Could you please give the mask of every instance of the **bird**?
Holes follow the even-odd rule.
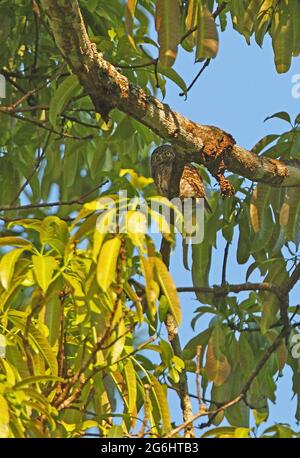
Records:
[[[201,177],[196,167],[189,163],[177,153],[175,148],[171,145],[166,144],[158,147],[154,150],[151,156],[151,172],[158,194],[170,199],[178,197],[184,202],[185,199],[193,199],[192,204],[192,210],[191,219],[195,214],[195,206],[200,198],[204,198],[205,210],[212,211],[206,198],[205,188]],[[171,247],[170,243],[163,237],[161,247],[161,251],[162,257],[167,266],[169,267]],[[188,247],[187,240],[183,237],[183,261],[184,265],[188,270],[187,251]]]

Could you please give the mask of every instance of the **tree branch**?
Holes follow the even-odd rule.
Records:
[[[221,159],[224,167],[228,170],[251,180],[263,182],[272,186],[300,187],[300,160],[284,161],[258,156],[242,147],[234,144],[232,137],[221,129],[211,126],[205,126],[191,121],[158,100],[133,84],[112,65],[103,58],[89,38],[82,17],[77,0],[71,0],[67,2],[60,0],[41,0],[41,4],[47,15],[58,48],[71,69],[78,77],[86,92],[91,98],[97,111],[107,120],[111,109],[116,108],[134,118],[149,128],[159,136],[172,143],[176,147],[178,154],[185,155],[187,160],[198,162],[210,168]]]
[[[108,179],[102,183],[98,185],[94,188],[90,190],[78,198],[67,201],[62,201],[46,202],[29,204],[14,206],[6,206],[0,207],[0,211],[8,212],[9,211],[26,211],[31,209],[42,208],[49,208],[58,206],[58,207],[62,206],[81,205],[85,204],[85,199],[90,195],[95,192],[108,183]],[[7,218],[0,218],[4,220]]]

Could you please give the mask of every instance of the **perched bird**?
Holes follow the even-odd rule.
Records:
[[[170,145],[162,145],[154,150],[151,157],[151,170],[153,179],[159,194],[170,199],[177,197],[181,199],[195,199],[195,206],[198,198],[205,198],[205,209],[212,211],[206,199],[205,188],[201,177],[196,168],[179,157],[174,148]],[[170,252],[171,250],[169,242],[163,238],[161,247],[161,251],[164,262],[169,266]],[[183,263],[188,270],[187,255],[187,243],[183,238]]]
[[[171,145],[162,145],[154,150],[151,157],[151,172],[158,194],[171,199],[174,197],[179,196],[179,188],[180,176],[183,170],[177,170],[182,168],[181,164],[176,164],[176,152]]]

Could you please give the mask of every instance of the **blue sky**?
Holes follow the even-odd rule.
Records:
[[[266,117],[278,111],[288,111],[293,119],[300,111],[300,98],[296,99],[292,97],[292,76],[300,73],[300,58],[295,59],[289,72],[282,75],[276,74],[271,40],[267,37],[261,50],[253,40],[250,46],[246,44],[245,39],[229,26],[227,31],[220,34],[220,51],[217,57],[205,71],[189,94],[186,101],[178,95],[180,91],[173,83],[169,83],[165,100],[172,108],[198,123],[218,126],[231,133],[239,144],[250,149],[266,134],[280,133],[287,129],[288,125],[280,120],[271,120],[265,123],[263,122]],[[291,371],[286,369],[282,378],[278,380],[277,404],[271,406],[267,426],[278,422],[286,422],[296,427],[294,416],[296,403],[292,398],[291,381]],[[184,322],[181,328],[182,343],[184,344],[193,336],[189,322],[193,316],[193,310],[199,305],[193,294],[181,294]],[[175,68],[189,85],[202,64],[194,65],[194,55],[181,50]],[[181,243],[174,252],[171,264],[171,271],[178,286],[188,286],[192,284],[191,275],[182,265]],[[229,258],[228,281],[236,283],[245,281],[246,268],[239,266],[235,260],[235,240],[231,249],[231,254]],[[223,256],[224,242],[219,238],[218,247],[214,254],[210,279],[211,284],[220,283],[220,265],[217,261],[218,257]],[[196,328],[197,334],[207,326],[207,319],[199,322]],[[292,303],[298,303],[299,287],[292,295]],[[190,379],[190,391],[196,392],[195,379]],[[178,404],[178,420],[180,420],[180,413]],[[175,395],[173,402],[177,402]],[[251,278],[255,282],[255,276]],[[197,403],[194,407],[196,412]]]

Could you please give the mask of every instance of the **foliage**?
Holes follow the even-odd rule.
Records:
[[[288,336],[282,334],[282,306],[294,284],[284,291],[290,275],[297,267],[300,236],[300,209],[297,189],[271,188],[261,183],[255,186],[237,175],[229,175],[237,195],[223,200],[216,190],[209,192],[209,202],[213,211],[206,216],[206,235],[202,244],[192,246],[192,279],[198,302],[192,324],[194,331],[204,314],[210,324],[194,333],[179,355],[165,336],[164,325],[170,312],[179,324],[184,317],[174,282],[158,251],[157,238],[129,228],[139,224],[146,227],[136,199],[121,226],[127,224],[127,233],[112,225],[118,211],[111,204],[121,207],[128,201],[117,193],[126,189],[129,199],[143,197],[149,204],[154,198],[164,205],[171,206],[157,196],[150,176],[149,151],[162,140],[136,120],[113,109],[108,121],[102,118],[58,52],[45,15],[36,1],[1,0],[0,15],[5,18],[0,28],[1,44],[0,72],[6,77],[6,97],[0,105],[0,205],[2,224],[0,275],[0,349],[6,356],[0,358],[0,437],[77,437],[94,427],[101,436],[134,435],[160,437],[173,433],[175,422],[169,395],[178,388],[183,373],[189,375],[190,385],[200,378],[201,403],[207,403],[200,416],[207,420],[200,427],[217,426],[204,433],[204,437],[293,437],[299,435],[288,426],[279,424],[258,433],[250,424],[253,414],[257,427],[268,419],[269,403],[276,401],[276,382],[287,364],[293,372],[293,392],[297,399],[296,419],[300,421],[300,394],[299,361],[291,355],[292,339],[298,332],[294,320],[299,314],[299,307],[287,302],[286,312],[293,326]],[[80,5],[89,35],[106,60],[114,64],[134,85],[143,87],[149,94],[166,92],[166,79],[172,80],[187,94],[187,84],[173,68],[179,49],[195,53],[196,63],[217,57],[219,42],[230,18],[234,29],[245,37],[249,45],[252,35],[260,47],[267,35],[271,36],[277,72],[287,72],[292,58],[300,53],[299,0],[162,1],[142,0],[81,0]],[[258,142],[253,151],[271,158],[299,159],[300,115],[292,122],[288,114],[283,112],[272,115],[288,124],[288,131],[281,135],[269,135]],[[213,252],[223,243],[231,248],[236,240],[236,268],[245,267],[245,285],[229,285],[226,277],[219,288],[210,286],[210,271],[221,263],[214,261]],[[162,224],[161,231],[166,237],[166,225],[159,214],[152,211],[151,217]],[[206,171],[200,170],[207,187],[213,183]],[[261,283],[256,287],[248,281],[254,272]],[[242,397],[230,406],[225,405],[243,393]],[[224,255],[223,270],[226,274],[227,259]],[[217,427],[224,419],[230,426]]]

